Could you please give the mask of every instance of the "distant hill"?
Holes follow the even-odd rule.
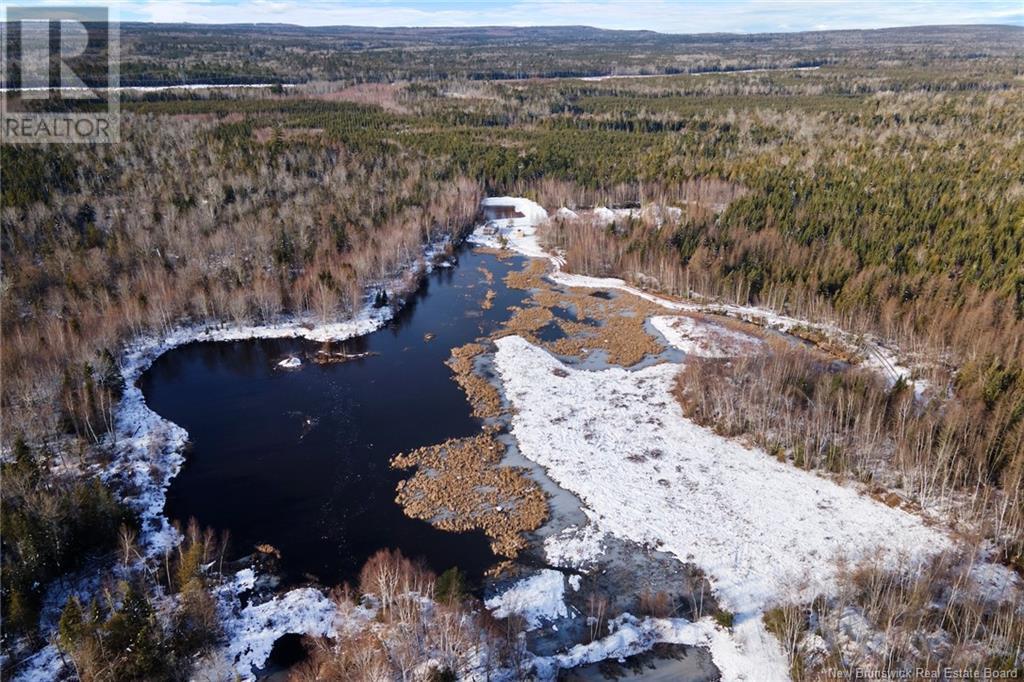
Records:
[[[926,59],[936,56],[963,55],[977,57],[1024,55],[1024,28],[1012,26],[929,26],[885,29],[753,34],[673,34],[644,31],[605,30],[586,26],[529,27],[382,28],[349,26],[307,27],[279,24],[234,24],[226,25],[122,23],[122,77],[128,82],[195,82],[202,79],[367,80],[540,77],[601,75],[614,72],[661,73],[825,64],[843,60],[873,60],[883,50],[889,59]]]

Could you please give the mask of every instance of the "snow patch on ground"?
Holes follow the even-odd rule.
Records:
[[[490,220],[475,229],[468,239],[470,243],[493,248],[505,247],[529,257],[549,259],[559,265],[564,261],[546,252],[540,245],[536,234],[538,226],[549,218],[547,211],[538,204],[528,199],[517,197],[488,197],[481,202],[481,207],[511,207],[524,217],[500,218]]]
[[[650,318],[651,325],[665,337],[669,344],[684,352],[688,355],[713,358],[732,357],[755,352],[763,344],[762,340],[752,335],[743,333],[712,322],[699,320],[686,316],[655,316]]]
[[[555,567],[581,570],[585,570],[595,565],[598,559],[604,552],[603,540],[606,534],[594,524],[589,524],[583,527],[573,526],[564,529],[557,534],[549,537],[544,541],[544,549],[548,562]]]
[[[485,606],[492,611],[497,618],[506,618],[512,615],[518,615],[524,619],[527,630],[533,630],[542,626],[545,622],[567,617],[568,611],[565,601],[565,580],[563,574],[554,570],[546,569],[533,576],[519,581],[499,595],[486,600]]]
[[[1013,570],[1006,566],[995,562],[992,556],[982,555],[972,566],[969,573],[971,581],[980,595],[992,602],[1015,603],[1019,605],[1018,612],[1024,614],[1024,582]]]
[[[686,419],[670,391],[679,365],[666,363],[631,372],[615,367],[600,371],[575,370],[518,336],[497,339],[496,365],[515,412],[511,428],[523,455],[545,467],[550,478],[583,500],[589,517],[603,531],[668,552],[705,570],[721,604],[737,616],[732,638],[744,656],[770,670],[781,657],[778,646],[764,630],[759,614],[777,601],[807,598],[833,590],[837,556],[854,559],[872,552],[895,564],[901,552],[920,548],[915,560],[949,547],[950,539],[909,513],[883,505],[855,491],[773,459],[760,450],[748,449]]]
[[[300,358],[292,356],[284,359],[278,362],[277,366],[284,369],[295,369],[301,367],[302,362]]]
[[[12,678],[12,682],[52,682],[63,678],[64,669],[63,660],[60,652],[55,645],[49,643],[24,663],[20,672]]]
[[[902,362],[896,351],[876,341],[866,344],[861,359],[861,365],[874,370],[884,377],[889,387],[893,387],[899,380],[909,384],[913,387],[915,398],[918,402],[926,401],[928,392],[932,389],[931,383],[923,379],[912,379],[913,369]]]
[[[264,603],[245,607],[238,616],[225,622],[225,628],[229,634],[227,653],[234,666],[235,672],[243,679],[254,679],[253,670],[264,665],[276,640],[285,634],[294,633],[315,636],[332,636],[336,634],[338,610],[335,604],[319,590],[311,588],[299,588]]]
[[[241,570],[236,573],[234,583],[236,588],[239,592],[255,588],[256,578],[253,568],[247,568]]]
[[[639,217],[640,213],[639,209],[611,209],[603,206],[599,206],[593,209],[592,214],[595,223],[599,225],[609,225],[618,221],[625,221]]]
[[[646,651],[659,642],[705,647],[710,650],[714,662],[721,672],[723,680],[744,680],[748,682],[781,682],[789,679],[787,663],[779,652],[766,658],[753,659],[741,649],[745,627],[744,623],[737,625],[732,633],[716,624],[709,618],[694,622],[682,619],[637,618],[627,613],[611,621],[608,626],[610,634],[591,643],[576,645],[566,653],[536,659],[534,665],[540,679],[555,679],[560,668],[569,668],[610,659],[620,659]]]

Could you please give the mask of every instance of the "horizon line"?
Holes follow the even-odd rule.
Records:
[[[585,29],[613,33],[648,33],[667,36],[753,36],[758,35],[863,32],[876,32],[896,30],[927,29],[974,28],[981,27],[1014,29],[1024,31],[1024,25],[1013,23],[993,23],[987,22],[969,23],[905,24],[877,27],[820,28],[787,30],[783,29],[747,31],[702,31],[680,32],[641,28],[606,28],[585,24],[458,24],[438,26],[409,24],[405,25],[365,24],[342,23],[338,24],[308,24],[266,21],[246,22],[160,21],[132,20],[110,21],[119,25],[213,27],[284,27],[300,29],[357,29],[438,31],[468,29],[536,29],[541,30],[564,29]],[[0,19],[0,26],[15,22]]]

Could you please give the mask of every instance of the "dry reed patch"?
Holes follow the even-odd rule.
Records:
[[[493,385],[474,371],[474,360],[487,349],[483,345],[476,343],[470,343],[453,349],[450,357],[446,364],[454,371],[454,379],[464,391],[471,405],[474,416],[483,419],[496,417],[501,414],[501,401],[499,392]]]
[[[484,299],[481,304],[481,309],[486,310],[493,308],[493,302],[496,296],[496,292],[492,289],[488,289],[485,295]]]
[[[512,333],[532,336],[532,333],[554,320],[554,315],[550,309],[536,306],[524,308],[513,307],[514,314],[503,326],[503,336]]]
[[[530,301],[532,307],[516,309],[514,316],[505,324],[501,334],[516,333],[556,354],[581,358],[589,352],[600,350],[605,352],[610,363],[625,366],[634,365],[648,355],[657,355],[663,348],[645,329],[645,321],[649,316],[665,312],[659,306],[636,296],[621,293],[611,298],[594,297],[589,291],[570,288],[565,291],[556,290],[544,277],[548,270],[546,261],[534,259],[525,270],[510,273],[504,278],[509,287],[532,290]],[[537,339],[534,333],[555,318],[552,311],[554,307],[573,307],[579,319],[588,318],[597,322],[599,327],[574,321],[559,319],[558,324],[567,337],[548,342]]]
[[[576,334],[545,344],[550,350],[561,355],[580,356],[595,350],[605,351],[609,363],[626,367],[631,366],[641,361],[648,355],[656,355],[662,351],[662,347],[644,330],[644,317],[613,316],[604,320],[600,327],[591,327],[576,323],[562,324],[563,329],[569,327],[574,330],[581,328],[587,331],[587,336]]]
[[[416,468],[416,472],[410,479],[399,482],[396,499],[408,516],[425,520],[443,530],[458,532],[480,528],[490,537],[492,550],[502,556],[513,558],[527,545],[523,534],[541,526],[548,517],[548,505],[544,493],[522,468],[499,466],[505,447],[489,431],[473,437],[449,440],[442,444],[425,447],[393,457],[391,466],[398,469]]]
[[[548,273],[548,261],[541,259],[531,259],[528,263],[526,268],[509,272],[505,278],[506,285],[512,288],[525,290],[549,288],[549,286],[543,278]]]
[[[473,250],[475,253],[491,255],[502,261],[509,259],[515,256],[515,253],[506,249],[502,249],[488,246],[476,246]]]
[[[549,308],[560,307],[564,308],[571,305],[570,296],[565,295],[549,287],[545,286],[545,288],[535,290],[531,296],[531,300],[540,306]]]

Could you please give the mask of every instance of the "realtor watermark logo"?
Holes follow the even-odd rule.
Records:
[[[110,143],[120,141],[119,56],[119,26],[108,6],[64,6],[50,5],[20,6],[4,3],[4,10],[0,27],[2,50],[2,99],[0,103],[0,139],[4,143]]]

